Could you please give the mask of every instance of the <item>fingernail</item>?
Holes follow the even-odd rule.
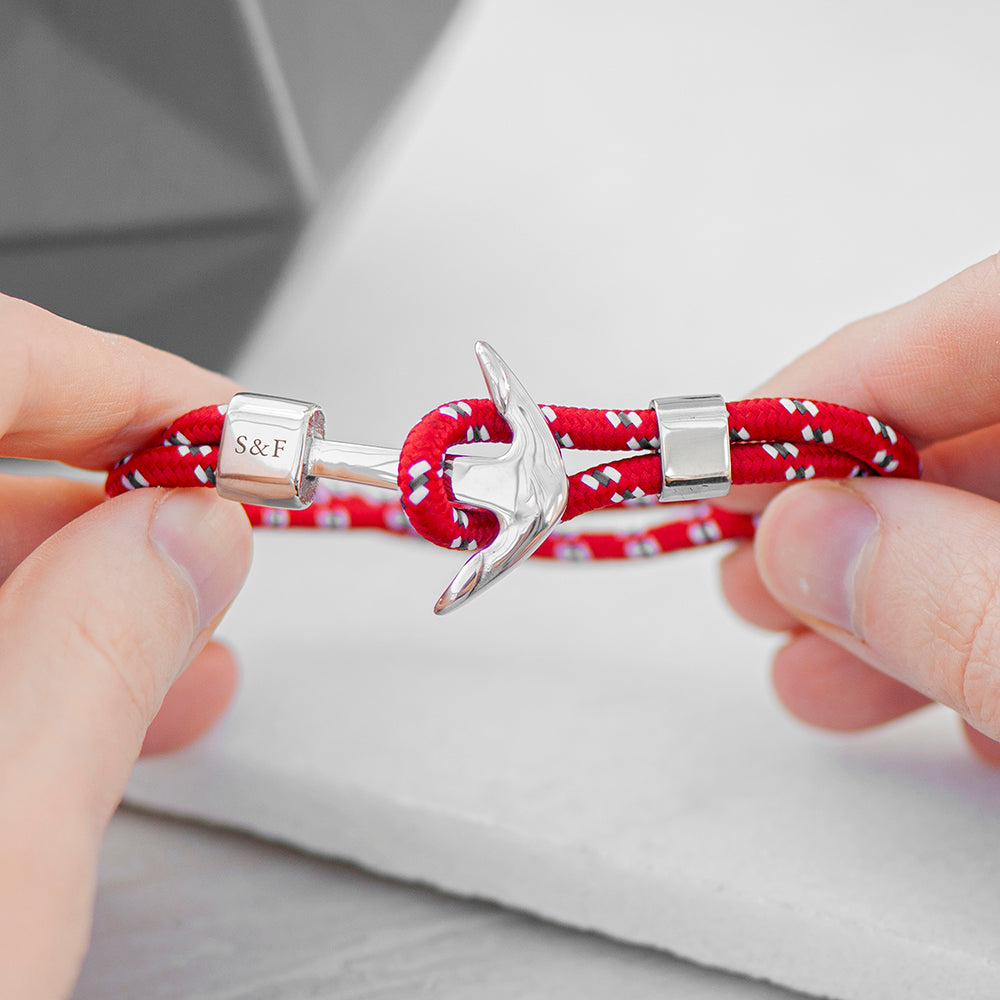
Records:
[[[866,564],[866,555],[876,540],[879,524],[875,511],[849,487],[822,483],[814,483],[790,488],[773,501],[762,521],[757,539],[756,555],[762,578],[774,597],[791,609],[860,635],[856,596]]]
[[[200,631],[228,605],[239,591],[249,566],[250,553],[249,528],[240,505],[221,500],[211,490],[177,489],[167,494],[154,512],[149,531],[151,541],[177,568],[180,574],[190,585],[197,603]]]

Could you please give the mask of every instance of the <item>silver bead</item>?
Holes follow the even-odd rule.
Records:
[[[662,472],[661,502],[702,500],[727,495],[732,483],[729,439],[728,414],[723,398],[717,394],[700,396],[666,397],[652,400],[650,405],[656,412]]]

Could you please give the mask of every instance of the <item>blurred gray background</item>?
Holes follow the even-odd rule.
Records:
[[[435,40],[458,0],[177,0],[164,4],[114,0],[5,0],[0,5],[0,289],[94,327],[128,334],[217,368],[228,364],[270,292],[313,207],[344,180],[385,112]]]

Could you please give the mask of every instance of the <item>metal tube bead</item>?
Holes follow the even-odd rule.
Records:
[[[696,501],[723,496],[729,493],[732,484],[729,441],[728,413],[723,398],[717,394],[700,396],[666,397],[652,400],[650,404],[657,416],[662,474],[661,502]]]

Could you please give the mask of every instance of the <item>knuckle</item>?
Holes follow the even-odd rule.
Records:
[[[938,613],[935,617],[934,638],[941,655],[935,658],[940,684],[958,711],[972,723],[994,733],[1000,726],[1000,580],[997,567],[984,558],[979,558],[959,569],[948,586],[940,590],[938,596]]]
[[[31,339],[27,334],[32,307],[23,301],[0,295],[0,385],[4,391],[0,395],[0,437],[12,426],[23,408],[26,389],[32,368],[31,353]]]
[[[106,681],[136,725],[143,732],[158,708],[157,685],[154,671],[150,665],[150,651],[127,619],[96,602],[88,602],[79,612],[71,618],[71,651],[74,656],[84,655],[89,670],[93,671],[95,678]]]

